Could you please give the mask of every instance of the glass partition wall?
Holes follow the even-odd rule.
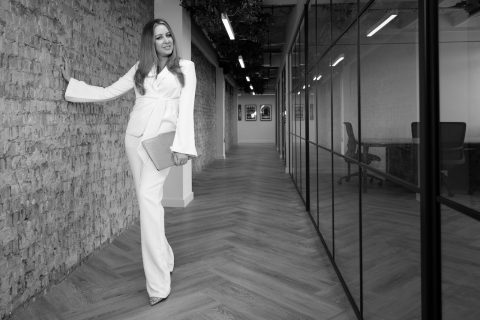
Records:
[[[438,25],[439,120],[438,124],[439,138],[439,156],[440,184],[439,189],[442,204],[440,208],[441,242],[441,294],[443,320],[464,319],[480,319],[480,311],[476,304],[480,299],[480,220],[479,216],[480,206],[480,92],[477,86],[477,79],[480,80],[480,21],[478,17],[480,6],[478,1],[467,2],[464,6],[439,1],[436,9],[438,13]]]
[[[473,6],[456,5],[450,1],[332,0],[311,0],[307,3],[288,57],[289,76],[283,82],[290,82],[287,112],[288,126],[289,172],[302,198],[351,303],[359,319],[480,319],[480,310],[475,306],[480,297],[480,123],[480,91],[475,88],[480,74],[480,18],[480,4]],[[437,90],[431,81],[438,82]]]

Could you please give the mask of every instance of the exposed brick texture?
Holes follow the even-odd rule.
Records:
[[[215,159],[216,151],[216,108],[215,104],[216,98],[216,71],[215,66],[210,63],[196,46],[192,43],[191,52],[191,58],[195,65],[197,81],[194,112],[195,124],[195,136],[197,151],[200,156],[193,160],[192,166],[194,175],[202,170],[206,166]]]
[[[101,104],[72,104],[64,101],[63,96],[66,85],[59,72],[61,56],[65,54],[73,61],[74,77],[95,85],[109,85],[135,64],[142,26],[153,17],[153,1],[94,0],[1,0],[0,6],[0,318],[4,318],[14,308],[61,279],[94,250],[110,240],[139,218],[133,186],[124,149],[124,132],[134,98],[133,91],[121,99]],[[210,79],[205,82],[203,105],[211,109],[209,85],[213,85]],[[201,138],[201,152],[207,154],[210,139]],[[198,61],[199,74],[212,72]],[[212,125],[209,114],[205,112],[205,125]]]
[[[236,145],[238,141],[237,132],[237,125],[238,117],[237,110],[238,110],[236,105],[234,105],[234,96],[235,92],[233,87],[226,81],[225,84],[225,145],[225,151],[228,152],[232,146]]]

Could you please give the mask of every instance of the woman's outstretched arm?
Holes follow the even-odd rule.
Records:
[[[102,87],[90,85],[82,81],[77,80],[71,77],[70,68],[70,64],[68,60],[64,58],[64,64],[62,67],[62,75],[68,84],[65,94],[65,100],[72,102],[100,102],[112,100],[117,98],[134,88],[134,75],[137,68],[137,63],[123,76],[110,86],[106,87]]]

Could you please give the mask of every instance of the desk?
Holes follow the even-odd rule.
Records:
[[[418,148],[420,141],[418,138],[366,138],[361,143],[362,149],[362,153],[368,153],[370,147],[384,147],[386,151],[385,154],[385,172],[413,184],[418,186]],[[467,137],[464,144],[465,148],[465,152],[466,162],[463,170],[467,170],[469,172],[464,171],[463,175],[467,174],[468,178],[464,176],[464,180],[468,180],[468,192],[472,194],[474,190],[480,188],[480,137]]]
[[[416,144],[420,143],[418,138],[366,138],[362,140],[362,146],[367,147],[384,147],[389,145],[410,144]]]
[[[367,154],[370,147],[381,147],[385,148],[385,172],[416,185],[418,180],[418,163],[417,153],[418,155],[417,147],[412,146],[418,146],[419,142],[419,138],[364,138],[361,143],[363,154]]]

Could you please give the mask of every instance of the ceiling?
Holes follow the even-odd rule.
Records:
[[[203,32],[216,50],[220,66],[229,77],[235,81],[240,91],[261,93],[274,93],[276,86],[276,78],[283,60],[282,54],[286,51],[287,43],[294,27],[297,3],[304,3],[300,0],[237,0],[233,1],[217,0],[181,0],[182,5],[190,11],[194,22]],[[398,40],[398,33],[401,29],[406,42],[415,42],[418,31],[416,27],[418,15],[417,2],[413,0],[383,0],[374,3],[363,16],[361,23],[361,28],[367,27],[374,24],[389,9],[395,8],[401,10],[401,16],[384,30],[383,34],[364,42],[370,44],[390,42],[389,37],[395,35],[392,39]],[[479,0],[438,0],[442,18],[446,15],[460,27],[467,19],[470,25],[477,21],[476,18],[480,16],[477,12],[480,7]],[[222,12],[227,13],[235,34],[235,40],[230,40],[220,18]],[[348,0],[339,3],[339,8],[347,8],[353,4]],[[239,54],[243,57],[246,66],[243,70],[238,63]],[[329,0],[317,0],[315,4],[328,7]],[[339,15],[348,20],[344,12]],[[343,37],[344,41],[348,41],[348,34]],[[246,81],[246,76],[250,77],[250,82]],[[325,19],[319,16],[317,21]],[[248,86],[253,85],[253,90]]]
[[[290,17],[296,5],[296,1],[263,1],[263,9],[265,12],[270,14],[270,22],[268,26],[267,42],[263,44],[262,48],[263,56],[263,61],[261,71],[261,75],[264,80],[263,85],[264,93],[271,93],[275,92],[277,74],[282,62],[282,54],[288,44],[287,34],[289,34],[287,25],[291,19]],[[270,3],[275,3],[275,5],[268,4]]]
[[[193,22],[201,29],[217,52],[219,62],[225,73],[233,78],[240,90],[245,92],[266,93],[275,93],[276,79],[282,59],[282,53],[288,41],[287,37],[289,33],[287,27],[297,4],[297,0],[240,0],[234,1],[212,0],[182,0],[182,4],[191,14]],[[235,35],[235,40],[230,40],[220,18],[222,11],[227,13]],[[242,55],[245,65],[245,69],[241,69],[238,59],[238,55]],[[246,76],[250,77],[250,82],[246,81]],[[248,86],[253,85],[253,90]]]

